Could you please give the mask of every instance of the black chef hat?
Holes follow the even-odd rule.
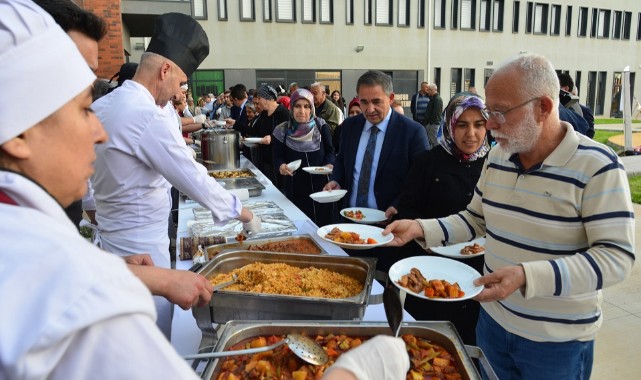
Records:
[[[182,69],[185,74],[189,77],[209,54],[209,44],[207,35],[199,23],[189,16],[178,13],[167,13],[157,17],[155,23],[154,32],[150,43],[146,51],[158,54],[169,59]]]

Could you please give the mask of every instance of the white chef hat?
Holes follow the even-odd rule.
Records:
[[[3,93],[10,94],[10,98],[16,101],[0,101],[0,144],[4,143],[32,127],[56,111],[92,84],[95,76],[73,42],[57,24],[49,14],[29,0],[0,0],[0,83]],[[15,105],[31,101],[35,93],[38,101],[27,108]]]

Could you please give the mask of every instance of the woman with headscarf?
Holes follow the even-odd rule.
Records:
[[[416,158],[408,175],[399,199],[398,212],[398,219],[435,218],[451,215],[465,209],[471,200],[490,148],[487,139],[486,127],[485,104],[481,98],[472,93],[459,93],[452,98],[444,111],[438,134],[438,145]],[[414,297],[407,297],[405,308],[416,320],[451,320],[466,344],[475,344],[475,329],[479,311],[479,303],[471,300],[450,303],[427,301]],[[400,247],[396,259],[420,255],[439,256],[432,252],[422,250],[416,242],[412,242],[404,247]],[[484,256],[465,259],[464,263],[483,273]]]
[[[300,159],[302,160],[301,167],[318,166],[325,166],[333,168],[335,157],[330,128],[323,119],[316,117],[312,93],[304,89],[298,89],[291,96],[291,108],[289,121],[278,125],[273,132],[273,152],[274,166],[285,179],[284,190],[287,197],[302,211],[319,226],[331,224],[334,218],[333,204],[322,204],[314,202],[308,195],[322,190],[327,181],[327,177],[322,175],[313,175],[302,170],[292,171],[287,167],[287,163]]]
[[[272,156],[272,133],[278,125],[289,120],[289,111],[282,105],[277,102],[278,95],[276,90],[270,85],[263,85],[257,91],[254,97],[254,103],[260,112],[255,118],[247,134],[251,137],[262,137],[259,148],[260,153],[257,158],[252,156],[252,160],[257,167],[281,190],[280,178],[274,168],[274,164]],[[252,155],[256,150],[252,148]]]

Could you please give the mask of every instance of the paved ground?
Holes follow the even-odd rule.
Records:
[[[601,124],[599,125],[595,125],[595,129],[600,130],[621,131],[622,134],[614,136],[609,139],[610,144],[623,150],[624,144],[625,146],[623,131],[624,127],[623,124]],[[641,155],[632,155],[630,156],[622,156],[621,159],[626,169],[627,175],[641,175]],[[641,124],[632,124],[632,132],[633,130],[632,143],[633,147],[641,146]]]

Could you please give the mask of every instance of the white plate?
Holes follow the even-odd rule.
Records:
[[[298,169],[301,165],[302,161],[301,159],[298,159],[287,164],[288,169],[292,171],[294,171]]]
[[[447,246],[430,247],[431,251],[440,255],[460,259],[468,259],[484,255],[485,251],[481,252],[477,254],[463,255],[459,252],[465,247],[477,243],[482,246],[485,246],[486,242],[486,238],[478,238],[468,242],[460,243]]]
[[[353,208],[346,208],[340,211],[340,215],[345,218],[352,221],[357,223],[368,224],[378,223],[387,220],[385,216],[385,212],[376,209],[355,207]],[[352,211],[356,212],[360,210],[363,215],[363,219],[350,218],[345,215],[345,212]]]
[[[313,174],[328,175],[332,173],[332,169],[324,166],[310,166],[308,167],[304,167],[303,170],[311,174]]]
[[[472,298],[478,294],[483,290],[483,286],[474,286],[473,281],[482,276],[475,269],[463,263],[451,259],[438,257],[424,256],[416,256],[401,260],[392,265],[389,271],[389,279],[400,289],[408,293],[417,297],[434,301],[449,302],[453,302],[460,301]],[[397,283],[403,275],[408,274],[412,268],[417,268],[427,280],[437,279],[441,280],[445,280],[451,283],[457,283],[465,294],[463,297],[454,299],[434,298],[428,298],[423,293],[419,294],[401,286]]]
[[[260,143],[262,140],[262,138],[258,137],[248,137],[243,140],[243,142],[246,144],[253,144]]]
[[[219,120],[214,120],[214,124],[217,126],[221,127],[226,125],[226,121],[222,120],[223,121]]]
[[[334,225],[329,225],[319,228],[317,232],[318,236],[324,240],[343,248],[358,250],[366,250],[386,244],[393,239],[393,233],[383,237],[382,232],[384,229],[372,226],[355,224],[332,224]],[[375,244],[351,244],[335,242],[325,237],[334,227],[338,227],[341,231],[358,233],[361,239],[372,238],[378,242]]]
[[[315,201],[321,203],[329,203],[337,201],[343,198],[348,191],[343,189],[337,189],[339,190],[323,191],[310,194],[310,197]]]

